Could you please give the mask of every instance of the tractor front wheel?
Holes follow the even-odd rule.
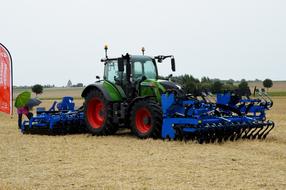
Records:
[[[151,137],[156,138],[160,138],[161,136],[162,122],[162,112],[160,107],[157,102],[151,99],[145,99],[141,100],[138,100],[133,106],[131,110],[131,128],[133,133],[137,136],[141,138],[147,138]]]
[[[99,90],[91,90],[87,95],[85,99],[84,107],[85,119],[88,130],[94,135],[109,135],[115,133],[117,130],[117,126],[112,123],[112,114],[111,112],[112,110],[110,105]]]

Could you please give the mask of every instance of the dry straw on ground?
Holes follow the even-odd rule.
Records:
[[[23,135],[17,130],[16,117],[12,119],[0,113],[0,190],[5,189],[286,189],[286,97],[275,98],[275,104],[273,109],[270,113],[270,118],[276,122],[277,128],[263,141],[258,140],[229,142],[221,144],[206,144],[202,145],[191,142],[186,143],[177,141],[173,142],[152,139],[140,140],[127,133],[123,133],[106,137],[98,137],[85,134],[61,136],[31,135]],[[44,105],[49,105],[52,101],[44,101]]]

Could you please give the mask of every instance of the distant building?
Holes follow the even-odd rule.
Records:
[[[70,79],[67,84],[67,87],[72,87],[72,83]]]

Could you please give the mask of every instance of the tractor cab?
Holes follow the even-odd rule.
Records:
[[[104,80],[108,80],[108,81],[113,83],[120,84],[124,82],[128,82],[133,83],[139,80],[143,77],[147,79],[152,79],[157,80],[158,76],[157,68],[155,60],[150,57],[137,55],[133,56],[127,54],[126,56],[123,56],[119,58],[112,59],[108,59],[104,60],[105,62],[104,76]]]
[[[159,90],[164,91],[164,87],[160,83],[158,80],[158,75],[157,62],[161,62],[165,59],[170,57],[172,65],[172,70],[175,71],[175,61],[173,56],[162,56],[151,57],[143,55],[132,55],[126,54],[121,57],[117,58],[108,58],[101,60],[105,63],[104,74],[104,80],[115,85],[119,90],[124,92],[125,96],[131,99],[135,98],[138,96],[144,96],[148,95],[155,96],[160,94]],[[167,81],[160,81],[165,84]]]

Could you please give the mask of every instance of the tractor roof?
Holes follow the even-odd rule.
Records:
[[[133,60],[131,61],[137,60],[141,62],[146,62],[144,61],[152,60],[153,58],[149,56],[141,55],[133,55],[127,54],[125,55],[129,55],[131,60]],[[102,63],[103,62],[109,61],[116,60],[121,57],[117,57],[119,58],[113,58],[101,59]]]
[[[143,55],[130,55],[131,60],[139,60],[140,62],[143,61],[147,61],[153,59],[152,57]]]

